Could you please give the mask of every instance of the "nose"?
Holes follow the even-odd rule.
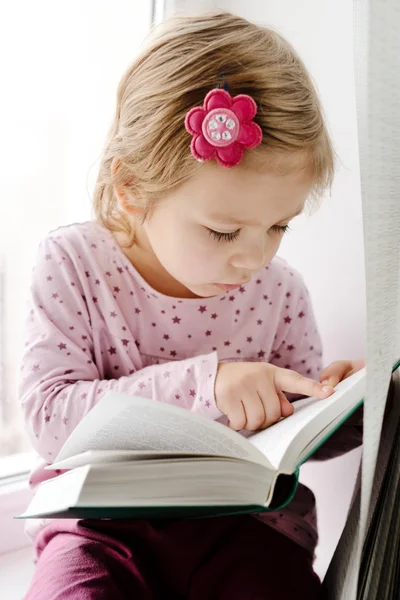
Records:
[[[239,269],[246,272],[255,272],[261,268],[266,264],[267,252],[266,244],[265,240],[260,240],[251,244],[247,243],[245,247],[236,250],[235,254],[231,258],[230,262],[233,267],[239,270]]]

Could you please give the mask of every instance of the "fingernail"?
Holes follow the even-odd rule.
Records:
[[[332,386],[324,386],[322,389],[323,392],[326,393],[331,392],[332,388],[333,390]]]
[[[326,379],[322,381],[321,384],[322,385],[326,385],[330,382],[328,381],[330,380]]]

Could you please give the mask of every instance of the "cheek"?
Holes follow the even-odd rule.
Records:
[[[209,283],[220,280],[221,276],[226,270],[227,258],[226,253],[222,247],[218,247],[218,244],[209,238],[207,234],[201,231],[192,231],[192,233],[187,232],[184,246],[180,247],[179,252],[181,256],[181,265],[185,270],[185,274],[188,281]]]
[[[176,222],[164,222],[162,227],[147,227],[147,236],[158,259],[166,270],[178,280],[190,282],[209,282],[213,273],[219,274],[226,263],[225,254],[199,227],[181,226]]]

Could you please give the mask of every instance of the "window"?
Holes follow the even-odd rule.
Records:
[[[32,449],[25,433],[17,397],[17,385],[23,327],[31,273],[38,244],[41,238],[60,225],[89,219],[91,215],[91,197],[103,145],[115,108],[116,92],[119,79],[134,57],[156,14],[156,4],[151,1],[116,0],[112,3],[106,2],[71,0],[67,3],[39,0],[33,3],[28,0],[15,0],[2,10],[2,34],[0,44],[4,90],[1,100],[0,123],[2,134],[0,188],[1,207],[0,236],[0,455],[1,459],[0,478],[27,468],[27,457],[32,458]]]

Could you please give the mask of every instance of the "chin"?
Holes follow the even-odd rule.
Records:
[[[187,286],[191,293],[192,292],[195,296],[206,298],[223,294],[223,292],[214,288],[212,285],[200,285],[198,286]]]

